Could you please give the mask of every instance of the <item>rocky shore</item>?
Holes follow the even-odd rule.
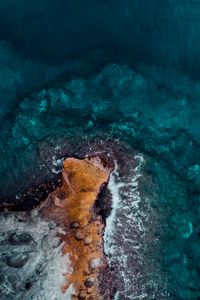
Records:
[[[105,218],[102,213],[111,207],[110,199],[104,197],[104,191],[109,179],[110,174],[114,167],[114,161],[104,153],[99,154],[81,159],[71,157],[64,160],[64,165],[63,170],[56,183],[43,184],[35,188],[29,189],[22,197],[23,202],[17,207],[18,209],[32,206],[31,199],[38,199],[39,204],[36,209],[31,210],[32,215],[35,210],[37,217],[49,224],[54,223],[56,233],[62,245],[62,254],[69,258],[70,268],[68,263],[64,268],[64,281],[60,289],[60,293],[64,295],[71,290],[70,295],[65,299],[86,299],[90,300],[113,299],[114,291],[114,274],[111,270],[106,256],[104,250],[103,237],[105,226]],[[8,266],[15,268],[22,268],[29,261],[27,256],[22,260],[20,255],[18,260],[15,256],[14,263],[12,257],[8,259]],[[30,212],[23,212],[24,222],[30,222]],[[22,233],[17,241],[19,245],[23,245],[24,241],[20,240],[24,233]],[[42,201],[46,194],[49,193],[47,200]],[[13,239],[16,233],[7,239]],[[33,283],[30,283],[29,289],[31,289]],[[63,228],[61,234],[59,228]],[[34,202],[35,207],[38,202]],[[26,200],[26,206],[23,206]],[[37,293],[34,297],[37,299]],[[31,236],[27,234],[31,240]]]
[[[112,288],[109,289],[109,294],[104,297],[105,290],[102,295],[99,288],[99,276],[103,273],[105,269],[110,273],[108,261],[104,255],[103,246],[103,240],[104,224],[101,216],[96,213],[95,209],[95,202],[102,187],[108,182],[110,173],[113,168],[113,163],[111,166],[106,159],[107,158],[98,156],[82,159],[69,158],[64,161],[64,169],[62,173],[62,186],[57,188],[47,199],[41,206],[41,213],[45,218],[50,219],[61,225],[66,233],[60,237],[64,243],[63,248],[63,254],[69,256],[71,263],[72,271],[66,274],[67,283],[61,288],[64,293],[72,284],[74,291],[71,299],[86,299],[90,300],[103,299],[111,299],[112,293]],[[110,280],[110,288],[112,286],[111,275]]]

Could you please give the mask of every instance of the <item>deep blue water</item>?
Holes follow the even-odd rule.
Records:
[[[60,169],[59,161],[63,156],[76,154],[79,148],[95,140],[117,139],[143,154],[146,158],[145,172],[150,176],[153,184],[145,185],[145,193],[154,194],[150,203],[158,224],[157,235],[161,245],[158,252],[155,252],[155,260],[167,282],[167,291],[163,299],[200,300],[200,146],[200,8],[200,1],[172,0],[119,0],[55,1],[49,0],[29,1],[0,0],[0,122],[1,126],[0,145],[0,195],[1,203],[19,202],[21,195],[28,187],[54,178]],[[144,299],[162,300],[152,296]]]

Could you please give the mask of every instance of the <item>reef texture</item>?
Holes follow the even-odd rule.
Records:
[[[72,299],[105,299],[101,294],[98,284],[98,279],[105,269],[109,270],[107,261],[104,255],[103,244],[103,238],[104,224],[101,216],[95,213],[95,202],[103,185],[107,183],[111,172],[113,168],[111,164],[106,162],[105,158],[98,156],[83,159],[69,158],[64,161],[64,169],[62,173],[62,185],[53,192],[42,205],[40,212],[46,217],[54,220],[58,224],[63,226],[65,233],[60,236],[64,244],[63,249],[63,253],[69,256],[72,268],[66,272],[66,283],[62,288],[63,293],[72,285],[74,292]],[[107,294],[106,299],[111,299]]]

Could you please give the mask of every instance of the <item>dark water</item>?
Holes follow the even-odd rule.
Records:
[[[116,139],[125,143],[145,157],[144,172],[149,180],[140,188],[149,200],[148,204],[152,223],[156,223],[156,232],[152,239],[156,238],[160,242],[157,251],[148,242],[151,261],[148,272],[152,272],[152,261],[157,267],[155,276],[145,277],[150,283],[150,277],[159,285],[160,273],[165,279],[166,288],[162,295],[150,293],[142,298],[129,290],[127,296],[120,294],[119,299],[193,299],[200,299],[200,211],[199,207],[200,201],[200,100],[199,51],[200,1],[156,0],[78,1],[28,1],[0,0],[0,121],[1,125],[0,148],[0,195],[1,203],[19,202],[22,192],[32,185],[53,179],[61,168],[63,156],[77,154],[84,145],[90,146],[93,141],[99,142],[109,139]],[[146,204],[138,208],[142,211],[146,209]],[[148,271],[148,262],[144,268]]]

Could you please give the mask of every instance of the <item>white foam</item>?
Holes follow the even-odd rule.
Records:
[[[146,275],[140,271],[136,273],[133,268],[144,264],[143,252],[142,248],[145,244],[145,235],[148,230],[146,227],[149,219],[149,202],[147,198],[141,197],[139,189],[139,179],[142,175],[142,167],[144,164],[144,159],[142,155],[135,156],[135,161],[137,161],[137,166],[133,165],[130,165],[129,176],[125,177],[121,177],[117,163],[115,164],[115,168],[112,174],[111,174],[108,186],[112,196],[112,211],[106,222],[106,226],[104,236],[104,242],[105,252],[109,259],[111,265],[117,266],[117,277],[123,285],[117,292],[115,296],[115,300],[118,300],[125,297],[130,300],[137,299],[137,300],[146,299],[147,295],[146,290],[146,285],[141,283]]]
[[[27,233],[32,236],[33,240],[30,244],[24,245],[9,246],[9,244],[0,246],[0,254],[6,250],[9,253],[29,253],[29,260],[22,268],[14,269],[6,269],[6,266],[4,267],[6,276],[9,276],[11,272],[20,279],[19,284],[28,279],[33,280],[33,286],[26,292],[20,291],[22,299],[45,300],[66,300],[70,299],[74,290],[72,284],[64,294],[60,289],[67,283],[65,273],[69,273],[73,272],[68,255],[62,255],[62,249],[63,245],[60,242],[57,236],[58,232],[62,232],[63,228],[59,228],[52,222],[48,222],[41,219],[37,214],[37,210],[33,210],[32,216],[27,217],[25,213],[14,213],[6,215],[0,215],[0,235],[4,240],[8,236],[10,232],[15,232],[18,234],[23,233]],[[12,296],[15,292],[11,286],[8,290],[8,282],[4,282],[3,287],[9,299],[13,299]],[[38,278],[34,279],[37,273]]]
[[[52,158],[53,166],[51,170],[52,173],[54,174],[58,174],[60,173],[63,166],[63,159],[56,158],[56,157],[54,154]]]
[[[117,183],[116,180],[116,178],[118,174],[118,167],[116,162],[115,164],[115,168],[113,172],[111,173],[108,185],[108,189],[110,190],[112,197],[112,208],[111,213],[107,219],[106,222],[106,226],[104,234],[104,237],[105,247],[107,243],[114,230],[114,224],[115,222],[117,209],[120,207],[120,193],[119,195],[120,188],[125,184],[121,182]]]
[[[104,234],[104,237],[105,251],[107,247],[107,244],[109,248],[110,240],[115,231],[115,222],[117,222],[116,218],[117,210],[121,208],[123,209],[125,208],[124,203],[120,194],[121,187],[122,188],[127,186],[131,187],[132,199],[132,203],[129,203],[128,208],[130,208],[130,205],[133,206],[137,205],[140,200],[140,199],[137,188],[138,188],[138,178],[141,176],[140,171],[141,167],[144,162],[144,159],[142,155],[138,155],[134,157],[138,161],[138,165],[135,167],[131,167],[134,168],[134,176],[127,181],[127,177],[125,181],[120,181],[117,162],[115,162],[115,166],[114,170],[111,174],[108,185],[108,189],[110,190],[112,197],[112,208],[111,213],[107,219],[106,222],[106,226]],[[130,193],[126,196],[130,196]]]

